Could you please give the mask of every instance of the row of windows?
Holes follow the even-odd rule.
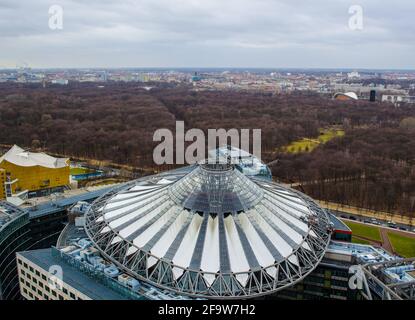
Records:
[[[21,283],[32,289],[35,293],[37,291],[42,297],[42,292],[33,285],[38,285],[42,290],[46,292],[43,295],[48,297],[44,299],[50,299],[48,298],[54,299],[65,300],[65,298],[54,290],[50,289],[49,285],[46,285],[48,280],[47,276],[38,270],[36,270],[31,266],[19,259],[17,263],[26,268],[26,272],[22,267],[21,270],[21,274],[22,276]],[[81,298],[77,297],[75,293],[71,291],[64,287],[62,288],[56,288],[62,291],[64,295],[68,296],[74,300],[82,300]],[[24,277],[32,282],[30,282],[22,278]],[[51,294],[54,297],[50,297]],[[32,298],[32,296],[28,295]]]
[[[38,289],[36,289],[33,285],[29,287],[24,287],[23,285],[22,289],[23,293],[30,297],[31,299],[40,300],[40,299],[45,300],[57,300],[55,299],[61,300],[65,300],[64,296],[58,294],[54,291],[50,291],[48,287],[45,287],[46,291],[47,292],[42,292],[42,290]]]

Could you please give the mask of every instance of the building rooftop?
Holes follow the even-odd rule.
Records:
[[[217,149],[209,151],[209,157],[214,158],[218,158],[222,161],[226,161],[230,159],[232,164],[234,164],[239,171],[248,176],[252,176],[261,177],[265,179],[272,180],[272,175],[271,171],[268,166],[261,162],[261,160],[249,153],[243,150],[234,147],[224,146]]]
[[[79,194],[65,198],[55,199],[57,200],[50,201],[37,205],[31,207],[27,209],[29,212],[31,217],[37,217],[42,216],[56,212],[69,207],[81,201],[92,201],[104,194],[114,189],[120,188],[120,185],[112,185],[114,186],[106,187],[92,191],[87,191],[83,189],[84,193]]]
[[[96,200],[86,215],[86,228],[88,235],[98,249],[116,265],[135,277],[159,287],[188,295],[213,298],[252,297],[275,292],[300,280],[313,270],[323,257],[330,237],[331,227],[327,213],[321,209],[308,197],[294,190],[286,188],[271,181],[244,175],[231,164],[201,164],[135,181],[118,191],[109,193]]]
[[[391,254],[379,247],[375,247],[370,245],[356,244],[354,243],[331,241],[327,251],[329,252],[342,254],[349,255],[355,258],[359,263],[363,264],[367,263],[380,262],[391,261],[397,259],[398,257]]]
[[[96,281],[72,266],[71,266],[52,254],[53,247],[48,249],[43,249],[16,253],[31,261],[47,272],[49,272],[51,266],[59,265],[62,269],[63,273],[63,281],[72,287],[94,300],[124,300],[127,298],[121,294],[114,291]]]
[[[47,168],[61,168],[69,166],[69,159],[63,158],[55,158],[44,153],[35,153],[27,151],[23,149],[16,145],[15,145],[0,158],[0,163],[7,161],[13,164],[24,167],[28,167],[39,166]]]
[[[28,212],[26,211],[21,209],[5,201],[0,201],[0,231],[7,224],[14,219]]]
[[[186,296],[174,294],[166,290],[161,290],[138,280],[124,273],[119,269],[108,259],[101,255],[99,251],[94,248],[93,244],[88,238],[83,227],[76,227],[73,223],[69,223],[62,232],[59,238],[57,248],[52,248],[53,255],[62,261],[62,263],[68,263],[74,267],[79,272],[85,272],[91,276],[91,274],[94,281],[99,281],[106,286],[115,287],[118,291],[121,287],[122,294],[132,299],[166,300],[189,300]],[[134,284],[134,286],[126,286],[124,279],[128,279],[130,284]]]
[[[344,223],[333,214],[331,213],[329,214],[330,220],[333,225],[334,230],[338,232],[350,233],[351,235],[352,231],[345,223]]]

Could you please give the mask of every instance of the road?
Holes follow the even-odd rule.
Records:
[[[367,218],[372,218],[383,221],[386,223],[390,221],[406,226],[413,228],[415,227],[415,221],[409,217],[380,211],[375,211],[351,206],[347,206],[340,204],[323,201],[317,201],[322,208],[328,209],[332,211],[336,211],[349,214],[353,216]]]

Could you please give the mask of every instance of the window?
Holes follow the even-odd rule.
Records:
[[[41,276],[44,281],[48,280],[47,279],[47,278],[43,273]]]
[[[65,288],[63,288],[63,293],[66,295],[68,295],[68,290]]]
[[[71,299],[75,300],[76,298],[75,294],[71,292],[70,291],[70,295]]]

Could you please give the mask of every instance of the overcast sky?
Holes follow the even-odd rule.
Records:
[[[378,0],[127,0],[0,0],[0,68],[28,65],[32,67],[268,67],[351,68],[390,68],[413,69],[415,62],[415,0],[384,1]],[[55,4],[63,7],[63,30],[53,30],[49,28],[49,7]],[[353,30],[349,28],[349,7],[357,4],[363,8],[363,30]]]

